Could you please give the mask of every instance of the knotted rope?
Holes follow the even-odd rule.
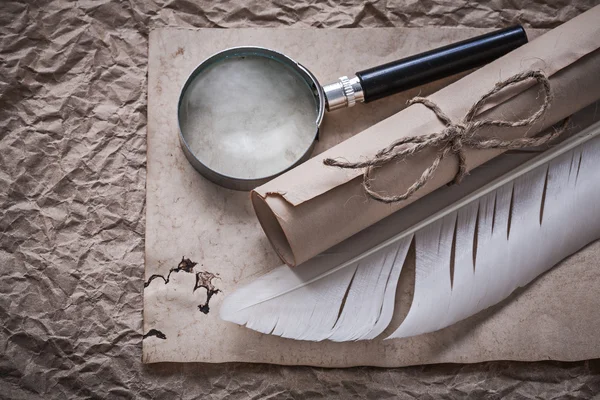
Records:
[[[446,127],[440,132],[419,136],[402,138],[393,142],[370,159],[360,162],[349,162],[337,159],[328,158],[323,161],[325,165],[348,169],[364,169],[362,185],[365,191],[371,198],[384,203],[394,203],[408,199],[431,179],[442,160],[452,154],[458,158],[458,170],[452,183],[459,183],[467,173],[466,163],[465,148],[478,149],[519,149],[546,144],[565,132],[565,127],[543,136],[532,138],[523,137],[510,140],[503,140],[496,138],[485,138],[476,134],[479,129],[486,126],[503,127],[518,127],[531,126],[541,118],[548,108],[552,100],[552,96],[549,79],[540,71],[530,70],[513,76],[496,84],[494,88],[480,98],[470,109],[462,120],[458,122],[454,122],[434,103],[424,97],[415,97],[408,102],[409,105],[419,103],[430,109]],[[507,87],[530,79],[534,79],[542,86],[544,97],[543,104],[531,115],[527,118],[515,121],[497,120],[474,120],[476,115],[490,97]],[[371,175],[374,168],[382,166],[396,160],[400,161],[429,147],[439,147],[439,152],[432,163],[408,189],[404,194],[391,196],[384,195],[372,189],[371,184]]]

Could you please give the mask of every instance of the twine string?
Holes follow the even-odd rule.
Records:
[[[384,203],[394,203],[408,199],[431,179],[442,161],[451,154],[458,159],[458,169],[452,183],[459,184],[467,173],[465,148],[478,149],[499,149],[512,150],[543,145],[553,140],[564,132],[566,125],[552,133],[533,138],[524,137],[507,140],[476,135],[479,129],[486,126],[515,128],[533,125],[541,118],[551,104],[552,96],[549,80],[542,71],[529,70],[515,75],[498,83],[472,106],[462,120],[454,122],[434,103],[426,98],[416,97],[410,100],[408,104],[421,104],[430,109],[446,127],[440,132],[417,136],[400,138],[376,153],[375,157],[359,162],[349,162],[344,160],[328,158],[323,161],[324,165],[346,169],[364,169],[362,186],[369,197]],[[485,120],[475,120],[475,117],[489,98],[504,89],[533,78],[541,87],[544,95],[543,104],[528,117],[514,121],[497,119]],[[401,161],[427,148],[440,148],[431,165],[424,170],[421,175],[403,194],[388,196],[374,190],[371,184],[373,170],[394,161]]]

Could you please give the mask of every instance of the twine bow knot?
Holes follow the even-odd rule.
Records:
[[[394,203],[408,199],[429,181],[443,159],[452,154],[458,158],[458,170],[452,183],[459,183],[467,173],[465,148],[478,149],[519,149],[546,144],[564,132],[565,127],[543,136],[532,138],[523,137],[510,140],[503,140],[496,138],[488,138],[477,135],[479,129],[486,126],[503,127],[517,127],[530,126],[537,122],[547,110],[552,100],[552,96],[549,80],[543,72],[531,70],[513,76],[503,81],[499,82],[473,105],[462,120],[454,123],[434,102],[422,97],[415,97],[408,102],[409,105],[420,103],[430,109],[446,127],[440,132],[419,136],[401,138],[393,142],[388,146],[380,150],[374,157],[362,162],[350,162],[338,159],[327,158],[322,162],[326,165],[347,169],[365,169],[363,176],[363,187],[365,191],[371,198],[384,203]],[[528,117],[517,121],[497,120],[476,120],[475,117],[489,98],[505,88],[530,79],[534,79],[541,87],[544,95],[543,104],[532,114]],[[394,161],[399,161],[430,147],[435,147],[439,148],[438,154],[432,163],[408,189],[405,193],[399,195],[387,196],[372,189],[371,182],[371,176],[374,168],[379,167]]]

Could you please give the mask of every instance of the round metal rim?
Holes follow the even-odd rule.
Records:
[[[231,189],[244,191],[248,191],[269,181],[305,161],[310,157],[319,133],[319,128],[324,116],[325,108],[325,98],[323,89],[317,79],[307,68],[284,54],[267,48],[254,46],[239,46],[226,49],[216,53],[201,62],[191,73],[186,80],[180,92],[177,107],[177,120],[180,143],[186,157],[193,167],[205,177],[218,185]],[[239,178],[223,174],[212,169],[199,160],[191,150],[182,132],[179,113],[184,94],[194,78],[211,65],[229,57],[239,57],[245,54],[267,57],[283,63],[302,76],[303,80],[309,79],[312,87],[316,92],[318,103],[315,137],[301,157],[284,169],[272,175],[255,178]]]

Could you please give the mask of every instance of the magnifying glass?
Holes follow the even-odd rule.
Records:
[[[316,141],[325,112],[353,106],[357,103],[372,101],[486,64],[527,42],[527,37],[523,28],[517,25],[362,71],[350,78],[343,76],[336,82],[323,87],[307,68],[281,53],[261,47],[235,47],[220,52],[208,58],[193,71],[183,86],[178,103],[178,117],[181,145],[188,160],[201,174],[218,185],[235,190],[251,190],[308,159]]]

